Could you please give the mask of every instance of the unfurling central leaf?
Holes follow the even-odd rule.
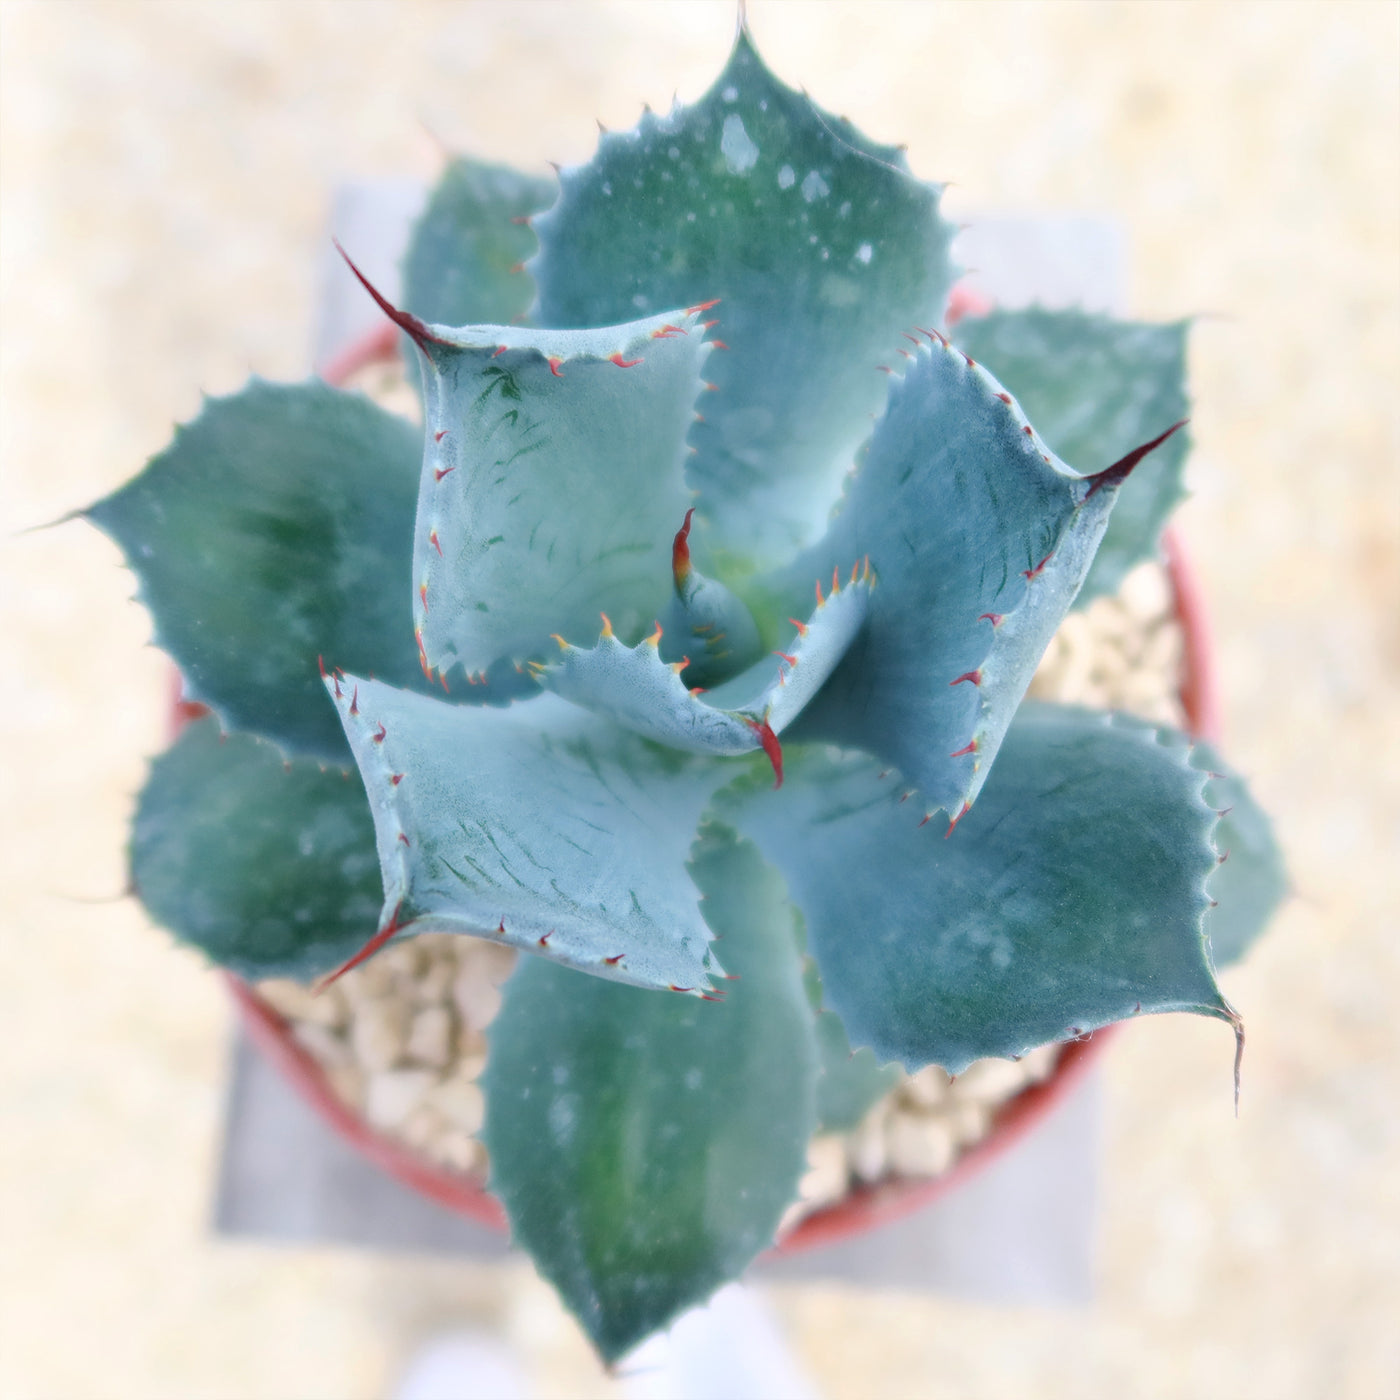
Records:
[[[865,621],[874,581],[868,565],[854,570],[843,588],[834,574],[829,598],[817,587],[818,605],[806,623],[792,619],[799,632],[789,651],[780,652],[713,691],[702,694],[701,687],[687,688],[681,679],[688,657],[668,664],[659,658],[660,629],[635,648],[622,645],[607,622],[595,648],[583,649],[558,639],[563,655],[554,664],[536,669],[541,684],[561,696],[661,743],[690,752],[733,756],[765,747],[781,777],[780,761],[775,755],[776,739],[817,693],[844,656]]]

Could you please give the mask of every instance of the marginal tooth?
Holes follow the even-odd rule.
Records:
[[[600,612],[600,616],[602,620],[603,626],[600,636],[610,638],[614,636],[612,625],[608,615],[604,612]]]
[[[556,642],[562,652],[569,650],[569,644],[559,633],[550,634],[552,640]]]

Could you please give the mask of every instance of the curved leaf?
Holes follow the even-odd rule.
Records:
[[[1216,750],[1209,744],[1198,743],[1192,757],[1196,766],[1211,773],[1204,793],[1208,803],[1222,813],[1213,837],[1221,863],[1206,885],[1215,905],[1207,911],[1205,925],[1214,966],[1221,969],[1241,959],[1267,925],[1273,913],[1288,892],[1288,875],[1269,820],[1242,781],[1227,769]]]
[[[900,769],[904,780],[919,792],[924,815],[943,807],[956,821],[975,799],[1047,643],[1076,595],[1105,527],[1128,461],[1094,477],[1082,477],[1053,456],[993,376],[944,342],[913,355],[907,374],[893,382],[887,407],[827,538],[783,574],[783,593],[792,597],[852,558],[867,557],[879,580],[866,626],[831,679],[793,730],[793,740],[820,739],[865,749]]]
[[[804,966],[804,980],[813,1014],[821,1070],[817,1083],[817,1131],[822,1134],[854,1131],[870,1108],[900,1081],[897,1065],[880,1065],[869,1046],[853,1051],[840,1018],[834,1011],[824,1009],[821,976],[815,960],[809,957]]]
[[[489,938],[606,978],[651,987],[704,991],[718,970],[685,863],[700,814],[724,769],[649,745],[548,695],[505,710],[465,709],[353,676],[327,682],[369,794],[384,891],[379,940],[404,932],[446,931]]]
[[[170,653],[185,677],[187,695],[214,708],[228,728],[256,731],[292,751],[343,761],[347,755],[343,735],[322,694],[316,656],[405,685],[421,685],[410,614],[400,590],[408,580],[420,448],[417,429],[364,399],[314,382],[287,386],[255,380],[235,396],[207,401],[198,420],[176,429],[173,441],[139,476],[87,510],[86,517],[118,543],[140,580],[139,597],[152,612],[156,643]]]
[[[934,1062],[956,1073],[977,1058],[1013,1055],[1139,1013],[1186,1010],[1235,1020],[1215,984],[1201,924],[1217,854],[1210,838],[1217,816],[1201,796],[1205,775],[1190,765],[1185,740],[1095,713],[1028,704],[1011,730],[981,800],[950,838],[919,820],[894,781],[867,758],[812,749],[789,752],[789,780],[780,794],[747,777],[721,794],[717,807],[777,866],[804,915],[829,1004],[840,1014],[853,1044],[872,1046],[880,1060],[900,1060],[911,1069]]]
[[[542,251],[530,265],[539,286],[538,321],[570,327],[603,324],[659,307],[718,300],[726,349],[706,372],[718,387],[691,437],[698,454],[686,469],[714,550],[771,565],[817,537],[885,390],[876,366],[891,357],[910,323],[938,321],[951,278],[947,254],[952,229],[938,217],[939,188],[912,179],[895,149],[877,146],[772,77],[742,31],[724,72],[700,102],[659,117],[648,112],[633,132],[604,135],[590,164],[562,172],[560,201],[535,221]]]
[[[712,686],[736,675],[758,660],[762,653],[762,643],[756,623],[744,602],[723,584],[701,573],[693,564],[689,544],[694,509],[690,509],[672,544],[672,567],[674,589],[666,614],[665,636],[660,646],[661,659],[669,663],[685,661],[682,672],[688,686]]]
[[[375,927],[381,897],[371,815],[359,781],[303,758],[287,763],[272,745],[243,734],[223,735],[212,717],[187,726],[172,748],[155,761],[135,812],[130,851],[132,885],[153,919],[243,978],[288,977],[305,980],[333,968],[353,954]]]
[[[1033,309],[1001,312],[960,321],[955,334],[958,345],[989,368],[1016,397],[1023,410],[1059,456],[1089,472],[1110,465],[1168,425],[1187,417],[1186,346],[1189,323],[1155,324],[1122,321],[1082,312]],[[1092,566],[1074,605],[1084,606],[1095,597],[1115,592],[1132,566],[1157,556],[1159,537],[1172,509],[1184,496],[1182,477],[1190,439],[1180,432],[1144,461],[1122,488]]]
[[[490,1187],[505,1203],[516,1242],[526,1247],[609,1363],[735,1276],[770,1242],[783,1209],[794,1196],[815,1122],[816,1054],[794,936],[793,912],[779,881],[750,845],[711,825],[696,846],[692,869],[713,933],[725,939],[726,961],[741,975],[718,1006],[575,978],[557,967],[524,959],[506,986],[502,1009],[491,1027],[484,1138],[492,1161]]]
[[[406,310],[425,321],[445,325],[513,324],[525,318],[536,290],[522,263],[535,252],[538,243],[528,224],[529,217],[548,207],[558,191],[555,181],[467,158],[456,158],[447,166],[413,232],[403,264],[403,297]]]
[[[660,630],[632,649],[621,644],[607,624],[594,648],[583,649],[556,638],[563,653],[552,665],[534,667],[541,685],[565,698],[659,742],[689,752],[732,756],[770,747],[820,689],[857,636],[867,614],[873,581],[867,570],[865,577],[851,576],[843,588],[834,575],[830,597],[821,598],[808,623],[798,623],[799,633],[790,650],[758,665],[701,698],[681,681],[684,660],[666,664],[659,657]]]
[[[413,551],[414,615],[427,665],[446,669],[459,661],[470,673],[499,659],[537,655],[553,630],[576,633],[607,610],[625,636],[642,636],[667,604],[671,537],[689,502],[683,479],[685,436],[702,383],[698,371],[710,349],[695,311],[592,331],[540,331],[506,327],[422,328],[418,338],[425,358],[425,444]]]

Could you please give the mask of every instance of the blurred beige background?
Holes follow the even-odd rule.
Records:
[[[831,1397],[1392,1397],[1400,1393],[1400,922],[1394,866],[1400,845],[1400,432],[1400,7],[1392,3],[753,3],[752,29],[776,71],[885,140],[907,139],[916,171],[953,181],[949,209],[1080,210],[1119,219],[1132,246],[1131,309],[1146,317],[1208,312],[1194,339],[1197,449],[1184,528],[1215,612],[1231,753],[1278,819],[1299,891],[1264,946],[1226,982],[1250,1029],[1242,1117],[1231,1119],[1228,1031],[1183,1017],[1133,1025],[1111,1053],[1100,1302],[1081,1312],[1004,1309],[805,1285],[775,1293],[801,1355]],[[42,1398],[380,1397],[413,1340],[443,1321],[483,1320],[526,1347],[547,1395],[613,1394],[550,1294],[527,1270],[219,1242],[205,1230],[230,1012],[214,979],[122,900],[124,824],[147,757],[162,745],[166,673],[112,546],[82,526],[15,535],[107,491],[137,469],[206,393],[306,372],[329,189],[339,176],[434,173],[441,143],[529,166],[587,157],[597,117],[612,127],[702,90],[724,59],[733,26],[729,3],[196,3],[4,1],[0,8],[0,434],[3,492],[3,894],[0,1395]]]

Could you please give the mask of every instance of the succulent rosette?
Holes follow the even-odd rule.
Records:
[[[1248,946],[1276,900],[1281,876],[1265,819],[1207,746],[1127,717],[1021,701],[1039,658],[1064,615],[1150,556],[1181,481],[1184,327],[1124,324],[1075,312],[1000,312],[942,331],[953,270],[938,188],[913,177],[904,159],[775,80],[742,32],[723,74],[700,101],[602,138],[591,162],[546,181],[463,159],[449,167],[413,237],[401,310],[380,298],[416,362],[422,430],[350,392],[260,383],[208,405],[136,479],[86,513],[121,544],[189,696],[211,707],[155,764],[134,824],[133,882],[155,918],[244,977],[315,977],[427,929],[492,939],[523,951],[491,1033],[486,1143],[513,1229],[610,1359],[736,1274],[772,1239],[815,1131],[848,1125],[887,1084],[884,1065],[965,1067],[1141,1014],[1185,1009],[1239,1025],[1214,970]]]

